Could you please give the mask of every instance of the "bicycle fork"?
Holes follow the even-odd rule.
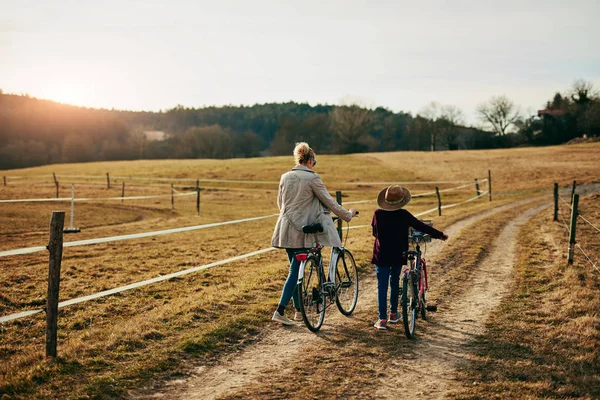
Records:
[[[413,297],[405,299],[410,302],[411,309],[417,308],[419,304],[419,287],[418,282],[416,282],[413,276],[410,271],[411,270],[406,269],[403,273],[401,279],[403,283],[406,283],[411,290],[410,291],[412,294],[407,293],[407,296]]]

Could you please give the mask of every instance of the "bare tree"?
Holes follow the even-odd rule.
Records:
[[[509,99],[506,96],[502,95],[493,97],[488,101],[481,104],[477,107],[477,112],[481,121],[485,124],[491,125],[492,129],[497,135],[502,136],[508,133],[510,127],[515,125],[520,119],[520,113],[517,106]]]
[[[460,133],[460,126],[464,124],[464,115],[461,109],[453,105],[445,105],[441,107],[440,116],[438,121],[438,132],[440,139],[450,150],[454,150],[458,149],[458,140]]]
[[[590,102],[593,98],[598,97],[598,91],[595,90],[593,84],[590,82],[582,79],[578,79],[580,80],[575,81],[570,91],[571,97],[574,103],[579,104],[586,104]]]
[[[429,124],[430,136],[431,139],[430,144],[430,150],[435,151],[436,140],[438,128],[438,121],[441,115],[442,110],[442,106],[437,102],[433,101],[425,106],[418,114],[419,115],[429,120]]]
[[[334,151],[344,154],[349,153],[354,153],[368,150],[372,145],[369,135],[369,127],[372,121],[372,115],[371,111],[356,104],[350,105],[336,106],[330,114],[331,131],[333,132],[335,139],[333,145]]]

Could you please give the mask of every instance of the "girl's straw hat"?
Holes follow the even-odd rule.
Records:
[[[380,208],[384,210],[391,211],[397,210],[403,207],[409,203],[411,199],[411,195],[409,190],[398,185],[391,185],[380,192],[377,199],[378,204]]]

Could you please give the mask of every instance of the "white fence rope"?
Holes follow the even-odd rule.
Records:
[[[448,192],[461,189],[468,187],[473,187],[474,183],[470,183],[452,188],[450,188],[439,190],[439,194],[440,193]],[[431,192],[422,193],[418,193],[412,196],[414,198],[424,197],[437,194],[436,191],[429,191]],[[488,180],[486,179],[480,182],[480,183]]]
[[[563,197],[559,195],[558,198],[562,201],[571,209],[572,209],[572,207],[570,203],[566,201]]]
[[[195,272],[236,261],[271,251],[277,248],[270,247],[249,253],[204,265],[150,279],[138,282],[124,286],[69,300],[58,303],[58,308],[62,308],[67,306],[81,303],[87,301],[96,299],[148,285],[160,282]],[[41,309],[36,309],[8,315],[0,317],[0,323],[2,323],[36,314],[45,310]]]
[[[270,218],[280,214],[272,214],[269,215],[236,220],[200,225],[163,230],[124,235],[75,241],[63,243],[63,247],[70,247],[97,244],[118,241],[142,238],[167,234],[177,233],[233,224]],[[4,251],[0,251],[0,257],[25,254],[29,254],[46,250],[46,246],[36,246],[38,247],[33,247]]]
[[[600,232],[600,228],[599,228],[590,222],[580,214],[578,214],[578,216],[595,229]]]
[[[196,182],[197,180],[201,182],[235,183],[256,184],[279,184],[279,181],[264,181],[242,180],[219,179],[199,178],[174,178],[127,176],[111,175],[110,180],[133,181],[137,180],[142,181],[165,181]],[[396,181],[392,182],[345,182],[344,185],[356,185],[367,184],[372,185],[379,184],[383,185],[400,184],[426,185],[437,184],[465,183],[469,182],[473,183],[473,181],[467,180],[453,180],[449,181],[410,181],[400,182]],[[56,177],[59,182],[62,178],[81,179],[99,179],[106,180],[106,175],[69,175],[57,174]],[[44,178],[48,176],[48,180],[52,180],[49,175],[34,175],[30,176],[6,177],[13,179]],[[487,178],[483,178],[480,183],[487,181]]]
[[[99,201],[122,200],[131,200],[148,199],[165,198],[185,196],[197,195],[196,191],[192,192],[178,192],[174,194],[141,196],[117,197],[91,198],[75,198],[72,200],[76,202],[89,201]],[[55,202],[70,201],[73,199],[70,197],[66,198],[55,198],[33,199],[18,199],[0,200],[0,203],[11,203],[34,202]]]
[[[600,270],[596,265],[585,252],[582,247],[578,244],[576,244],[574,245],[580,249],[580,250],[584,255],[587,259],[598,272],[600,272]]]

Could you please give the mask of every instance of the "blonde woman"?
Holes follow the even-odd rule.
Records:
[[[317,240],[321,245],[341,247],[342,243],[338,235],[330,213],[332,212],[344,220],[349,222],[358,212],[354,209],[348,210],[339,205],[329,194],[320,177],[313,170],[317,163],[315,152],[306,142],[296,143],[294,151],[295,167],[281,176],[277,201],[280,212],[274,231],[271,243],[273,247],[286,249],[290,265],[289,273],[283,289],[278,306],[273,315],[272,320],[287,325],[294,325],[294,322],[285,315],[285,309],[291,298],[296,309],[295,320],[300,320],[298,309],[299,302],[296,287],[298,277],[299,261],[294,257],[297,252],[304,252],[315,245],[313,235],[307,235],[302,232],[302,226],[319,222],[323,225],[324,231],[318,235]]]

